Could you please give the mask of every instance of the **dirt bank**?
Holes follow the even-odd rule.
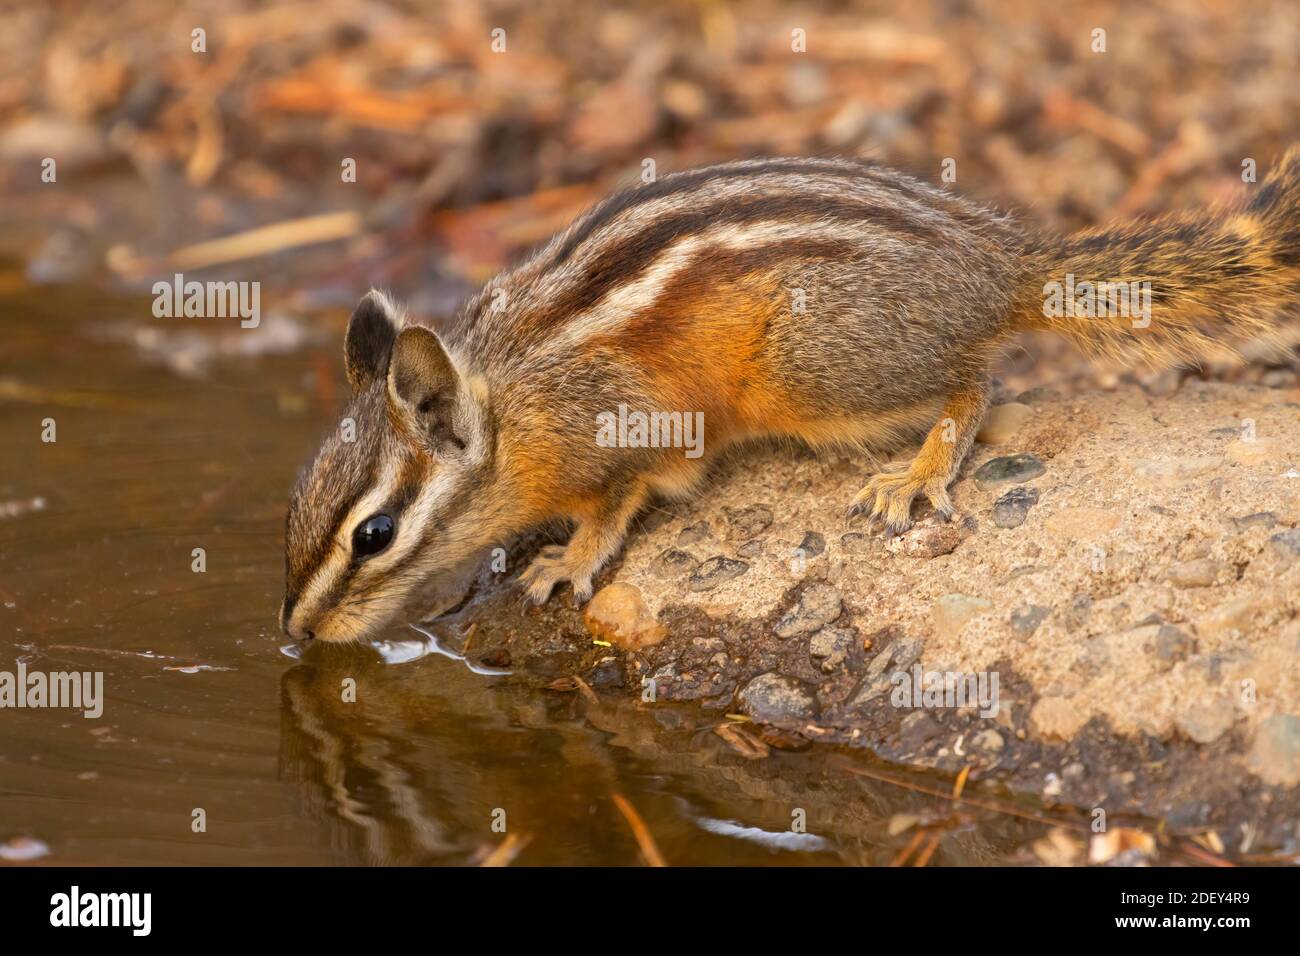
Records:
[[[1086,810],[1155,816],[1181,832],[1215,831],[1229,856],[1295,846],[1300,768],[1300,390],[1194,380],[1158,397],[1134,385],[1069,396],[1038,388],[997,409],[952,491],[960,513],[950,525],[927,515],[905,536],[889,541],[843,516],[869,465],[866,460],[757,449],[729,462],[698,500],[653,511],[630,539],[621,562],[601,577],[602,588],[585,612],[573,608],[566,589],[542,609],[520,610],[516,594],[492,589],[438,625],[454,641],[469,633],[468,657],[541,683],[578,676],[596,690],[640,695],[644,703],[690,700],[809,741],[849,744],[901,763],[959,774]],[[932,672],[952,672],[996,688],[996,706],[910,706],[901,691]]]

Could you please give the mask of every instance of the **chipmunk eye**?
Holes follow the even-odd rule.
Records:
[[[383,551],[393,539],[394,523],[388,515],[377,514],[363,521],[354,531],[352,545],[354,555],[358,557],[368,557]]]

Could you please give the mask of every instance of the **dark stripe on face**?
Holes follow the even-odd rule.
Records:
[[[785,222],[825,219],[840,222],[870,222],[926,243],[938,243],[940,234],[903,210],[850,199],[816,197],[786,192],[774,196],[736,197],[718,205],[660,219],[618,245],[603,251],[595,258],[584,279],[544,306],[542,312],[532,320],[535,327],[543,330],[555,327],[570,317],[595,305],[611,290],[632,281],[647,271],[667,248],[686,236],[701,234],[711,226],[742,225],[766,221]]]
[[[398,484],[390,499],[379,506],[374,514],[386,514],[394,521],[393,543],[403,534],[402,519],[405,512],[417,498],[423,485],[425,473],[421,460],[413,455],[404,461],[398,476]],[[365,562],[352,554],[344,571],[334,583],[322,603],[323,607],[332,608],[338,605],[346,596],[354,579]],[[334,524],[332,537],[347,531],[344,537],[350,542],[352,529],[343,529],[340,524],[346,517],[346,513]],[[362,524],[373,515],[362,515],[357,521]]]
[[[822,164],[800,159],[778,159],[754,165],[733,165],[713,167],[677,174],[620,193],[598,205],[580,222],[574,232],[557,251],[551,267],[561,265],[569,259],[577,248],[598,230],[629,209],[663,197],[689,191],[718,180],[755,177],[770,173],[813,174],[860,179],[875,164],[868,160],[854,161],[854,165]]]

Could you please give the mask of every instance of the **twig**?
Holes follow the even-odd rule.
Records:
[[[618,792],[611,792],[611,797],[614,802],[627,821],[639,846],[643,856],[651,867],[666,867],[667,865],[646,825],[631,803]]]

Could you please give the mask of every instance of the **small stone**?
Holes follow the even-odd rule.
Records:
[[[915,710],[902,720],[899,733],[900,746],[906,751],[914,751],[942,732],[943,728],[926,712],[922,710]]]
[[[869,536],[860,532],[847,532],[841,536],[840,541],[841,546],[846,553],[853,554],[864,554],[883,549],[884,545],[882,540],[877,536]]]
[[[699,565],[690,576],[688,587],[693,592],[708,591],[747,572],[750,567],[746,562],[732,559],[719,555],[708,559]]]
[[[1300,528],[1276,533],[1269,538],[1269,545],[1278,556],[1288,561],[1300,558]]]
[[[830,673],[840,666],[845,660],[854,643],[855,633],[852,629],[828,627],[816,631],[809,640],[809,655],[816,662],[823,672]]]
[[[1104,536],[1116,528],[1120,520],[1120,516],[1105,509],[1086,507],[1071,507],[1055,512],[1046,519],[1045,526],[1049,532],[1059,539],[1070,541],[1088,541]]]
[[[754,505],[739,509],[723,508],[724,512],[727,516],[731,540],[743,540],[752,538],[764,531],[773,523],[774,515],[770,508],[762,505]]]
[[[1194,647],[1192,638],[1176,626],[1165,624],[1159,627],[1156,636],[1155,653],[1162,661],[1173,662],[1185,660]]]
[[[936,632],[943,637],[957,634],[967,621],[991,608],[991,603],[984,599],[957,593],[952,593],[939,598],[934,604],[932,610],[932,619]]]
[[[593,667],[589,673],[587,680],[591,687],[601,689],[615,689],[625,687],[627,680],[626,671],[622,662],[616,658],[606,658]]]
[[[1187,710],[1177,715],[1174,721],[1179,731],[1197,743],[1204,744],[1212,743],[1230,729],[1235,719],[1234,710],[1229,699],[1222,697],[1214,699],[1194,702]]]
[[[711,530],[708,521],[700,521],[683,528],[679,533],[676,540],[678,548],[689,547],[702,542],[709,537]]]
[[[1043,697],[1036,702],[1030,713],[1030,720],[1035,730],[1040,736],[1058,739],[1072,739],[1087,721],[1087,715],[1079,709],[1072,699],[1061,697]]]
[[[932,558],[952,553],[971,532],[964,523],[948,522],[938,525],[918,526],[897,538],[887,547],[909,557],[924,558]]]
[[[681,577],[691,570],[697,563],[695,558],[688,553],[677,549],[667,549],[655,558],[650,565],[650,571],[657,576],[671,578]]]
[[[1232,519],[1235,527],[1239,530],[1245,531],[1253,527],[1261,527],[1267,530],[1275,527],[1278,522],[1277,514],[1271,512],[1258,512],[1238,518]]]
[[[1007,529],[1019,527],[1026,519],[1029,509],[1039,502],[1039,491],[1032,487],[1016,487],[1006,492],[995,502],[993,507],[994,523],[997,527]]]
[[[992,445],[1003,444],[1009,441],[1018,433],[1025,423],[1032,415],[1032,409],[1027,405],[1014,402],[991,407],[988,412],[976,436],[976,441]]]
[[[760,556],[763,552],[763,542],[759,539],[752,539],[740,545],[736,550],[736,554],[740,557],[745,558],[755,558]]]
[[[1207,587],[1230,580],[1233,570],[1222,562],[1206,558],[1174,564],[1167,569],[1167,576],[1171,584],[1177,589],[1187,589]]]
[[[1199,622],[1198,632],[1207,636],[1215,636],[1233,631],[1246,633],[1256,619],[1268,611],[1273,605],[1273,600],[1265,595],[1251,594],[1230,600],[1218,606]]]
[[[584,621],[592,635],[624,649],[634,650],[657,644],[666,637],[666,628],[650,614],[638,589],[627,583],[616,582],[605,587],[592,598],[584,612]]]
[[[834,620],[840,615],[842,608],[842,598],[840,592],[831,585],[819,582],[810,585],[803,590],[797,602],[777,623],[774,630],[777,635],[784,638],[813,632]]]
[[[972,745],[977,749],[993,752],[1001,751],[1005,745],[1004,737],[997,731],[990,728],[979,732],[972,739]]]
[[[1031,636],[1042,622],[1051,613],[1051,607],[1029,605],[1011,613],[1010,623],[1014,632],[1024,638]]]
[[[809,558],[818,556],[825,551],[826,544],[824,536],[819,533],[807,530],[799,546],[805,557]]]
[[[979,489],[986,490],[1010,483],[1021,483],[1042,475],[1047,468],[1036,455],[1026,453],[994,458],[983,465],[973,474]]]
[[[1017,402],[1031,406],[1036,404],[1058,400],[1062,397],[1059,390],[1046,386],[1038,386],[1020,393],[1016,398]]]
[[[1293,787],[1300,783],[1300,717],[1289,714],[1275,714],[1262,721],[1256,732],[1254,742],[1247,758],[1248,769],[1266,783],[1278,786]]]
[[[803,683],[793,678],[769,672],[755,677],[740,692],[740,711],[755,721],[769,723],[811,716],[815,708],[815,698]]]

